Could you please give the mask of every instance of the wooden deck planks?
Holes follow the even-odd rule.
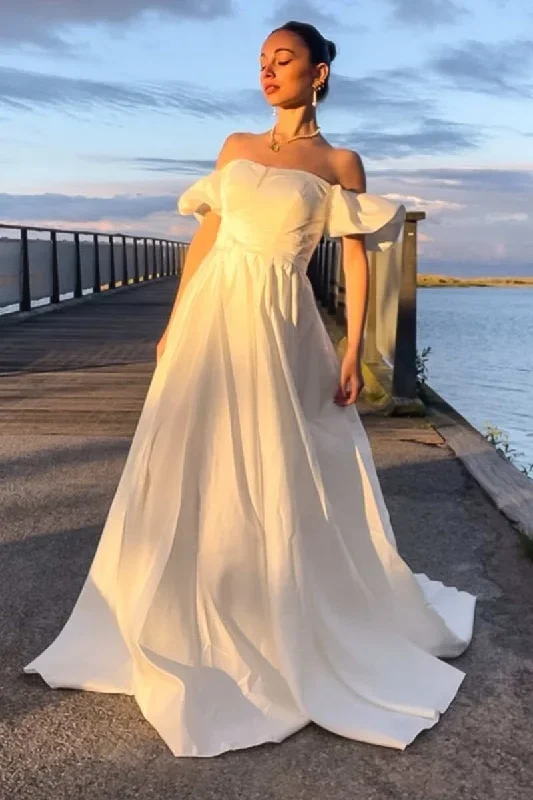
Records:
[[[155,366],[155,347],[168,319],[176,289],[176,278],[167,278],[124,290],[92,297],[87,302],[37,314],[18,321],[11,319],[0,319],[0,433],[67,434],[105,436],[132,436]]]

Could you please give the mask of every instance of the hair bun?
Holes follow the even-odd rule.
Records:
[[[330,40],[326,40],[327,50],[329,55],[330,63],[334,60],[336,56],[337,50],[336,46],[334,42]]]

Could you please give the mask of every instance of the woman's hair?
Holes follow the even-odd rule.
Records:
[[[336,55],[336,46],[333,41],[327,39],[319,32],[317,28],[310,24],[296,21],[290,21],[274,30],[287,30],[299,36],[309,50],[310,58],[312,64],[326,63],[329,67]],[[322,87],[317,93],[317,100],[322,101],[327,96],[329,89],[329,73]]]

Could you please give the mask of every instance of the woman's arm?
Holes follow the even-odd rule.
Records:
[[[165,348],[168,331],[186,287],[201,263],[211,249],[216,239],[221,221],[220,217],[216,212],[210,211],[205,214],[199,227],[194,234],[188,247],[177,293],[166,328],[157,346],[157,362],[161,357]],[[216,167],[218,169],[222,168],[226,162],[232,158],[238,143],[239,134],[231,134],[225,141],[218,156]]]
[[[368,302],[369,267],[363,237],[345,237],[343,241],[343,266],[345,278],[347,330],[348,349],[358,356],[362,355],[362,341]]]
[[[170,326],[187,285],[199,266],[214,244],[220,224],[220,217],[217,213],[210,211],[205,214],[199,227],[192,238],[187,251],[178,289],[167,325],[157,345],[157,363],[162,356],[165,348]]]
[[[363,386],[361,363],[363,334],[368,304],[369,269],[363,234],[343,237],[342,245],[346,295],[347,339],[347,348],[343,359],[340,382],[335,399],[341,405],[348,405],[355,402]],[[361,158],[357,153],[347,150],[340,150],[337,155],[337,174],[342,188],[366,193],[366,176]]]
[[[177,293],[167,327],[169,328],[177,308],[179,302],[189,282],[200,264],[210,251],[216,239],[221,220],[219,215],[212,211],[208,211],[204,216],[198,229],[194,234],[188,247]]]

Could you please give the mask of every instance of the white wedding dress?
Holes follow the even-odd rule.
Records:
[[[332,402],[339,376],[338,359],[322,322],[306,272],[309,260],[324,231],[333,236],[366,233],[366,249],[386,249],[399,237],[406,211],[380,196],[344,190],[304,170],[268,167],[240,158],[194,183],[180,198],[179,210],[186,214],[216,210],[222,218],[217,240],[187,285],[170,328],[166,350],[154,372],[128,456],[92,566],[72,614],[54,642],[24,670],[39,673],[50,686],[133,695],[142,712],[176,756],[214,756],[225,751],[281,741],[311,721],[344,737],[403,750],[421,731],[432,727],[454,699],[465,673],[438,658],[459,656],[471,641],[476,597],[412,572],[399,555],[364,429],[354,406],[341,407]]]

